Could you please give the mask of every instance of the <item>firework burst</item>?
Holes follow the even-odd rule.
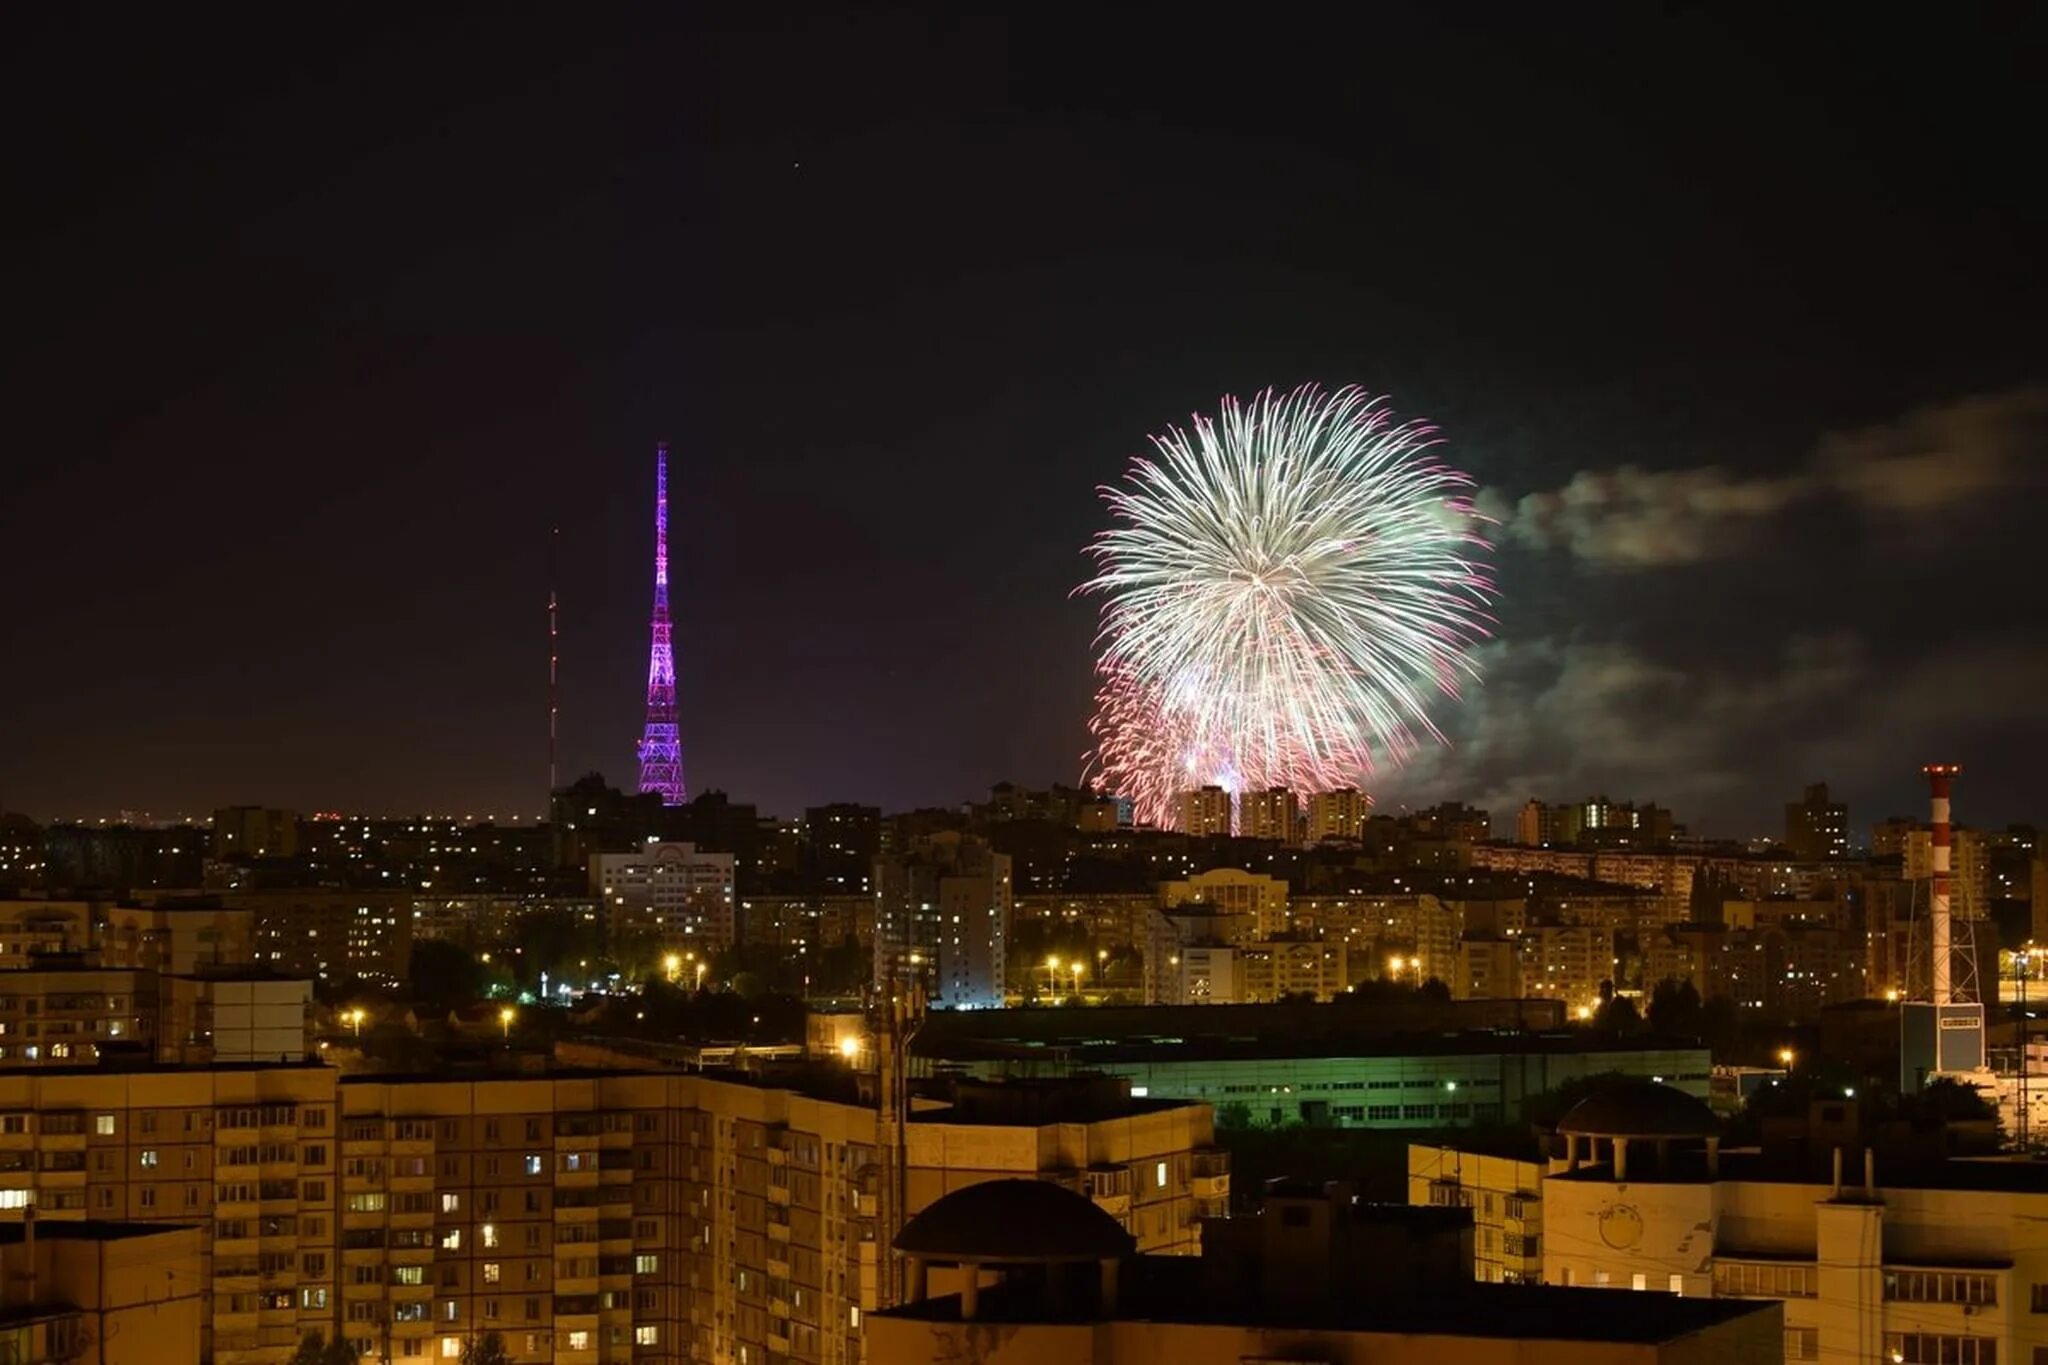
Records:
[[[1247,404],[1224,398],[1218,416],[1150,439],[1156,455],[1136,460],[1122,485],[1101,490],[1116,523],[1090,546],[1098,572],[1081,590],[1104,595],[1089,779],[1133,801],[1139,820],[1165,826],[1178,791],[1210,782],[1238,792],[1283,785],[1301,794],[1363,784],[1378,762],[1400,762],[1427,736],[1440,739],[1427,705],[1477,675],[1468,648],[1485,635],[1491,586],[1469,478],[1435,459],[1436,429],[1421,421],[1396,421],[1383,404],[1353,386],[1330,393],[1305,385],[1283,396],[1267,390]]]

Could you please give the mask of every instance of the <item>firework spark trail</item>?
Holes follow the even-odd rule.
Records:
[[[1154,456],[1135,460],[1123,485],[1101,490],[1116,523],[1089,547],[1099,571],[1081,590],[1104,594],[1089,778],[1134,801],[1139,819],[1164,826],[1180,789],[1213,782],[1239,792],[1283,785],[1301,794],[1364,783],[1377,761],[1399,762],[1437,732],[1427,702],[1477,675],[1467,649],[1485,635],[1492,582],[1481,559],[1488,548],[1470,499],[1471,480],[1434,457],[1435,429],[1420,421],[1396,422],[1380,401],[1351,386],[1330,394],[1307,384],[1281,397],[1268,389],[1245,405],[1226,397],[1218,415],[1152,438]]]

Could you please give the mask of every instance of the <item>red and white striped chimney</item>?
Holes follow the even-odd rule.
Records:
[[[1931,994],[1936,1006],[1952,1003],[1951,894],[1951,858],[1952,840],[1950,795],[1953,781],[1961,772],[1960,764],[1932,764],[1922,767],[1930,786],[1931,860],[1932,879],[1930,920]]]

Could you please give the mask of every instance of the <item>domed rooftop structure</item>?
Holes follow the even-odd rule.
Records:
[[[948,1193],[908,1221],[893,1243],[905,1255],[932,1261],[962,1263],[1111,1261],[1132,1254],[1136,1243],[1116,1220],[1083,1195],[1045,1181],[1004,1179],[979,1183]]]
[[[1599,1088],[1571,1108],[1556,1125],[1559,1134],[1606,1138],[1695,1139],[1718,1135],[1720,1124],[1704,1102],[1673,1087],[1653,1082],[1629,1081]]]

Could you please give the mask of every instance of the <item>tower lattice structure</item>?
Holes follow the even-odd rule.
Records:
[[[669,614],[667,537],[668,513],[666,470],[667,446],[663,443],[657,445],[657,484],[654,600],[650,627],[651,641],[645,721],[639,748],[639,791],[660,793],[665,806],[683,805],[685,792],[675,686],[671,623]]]

